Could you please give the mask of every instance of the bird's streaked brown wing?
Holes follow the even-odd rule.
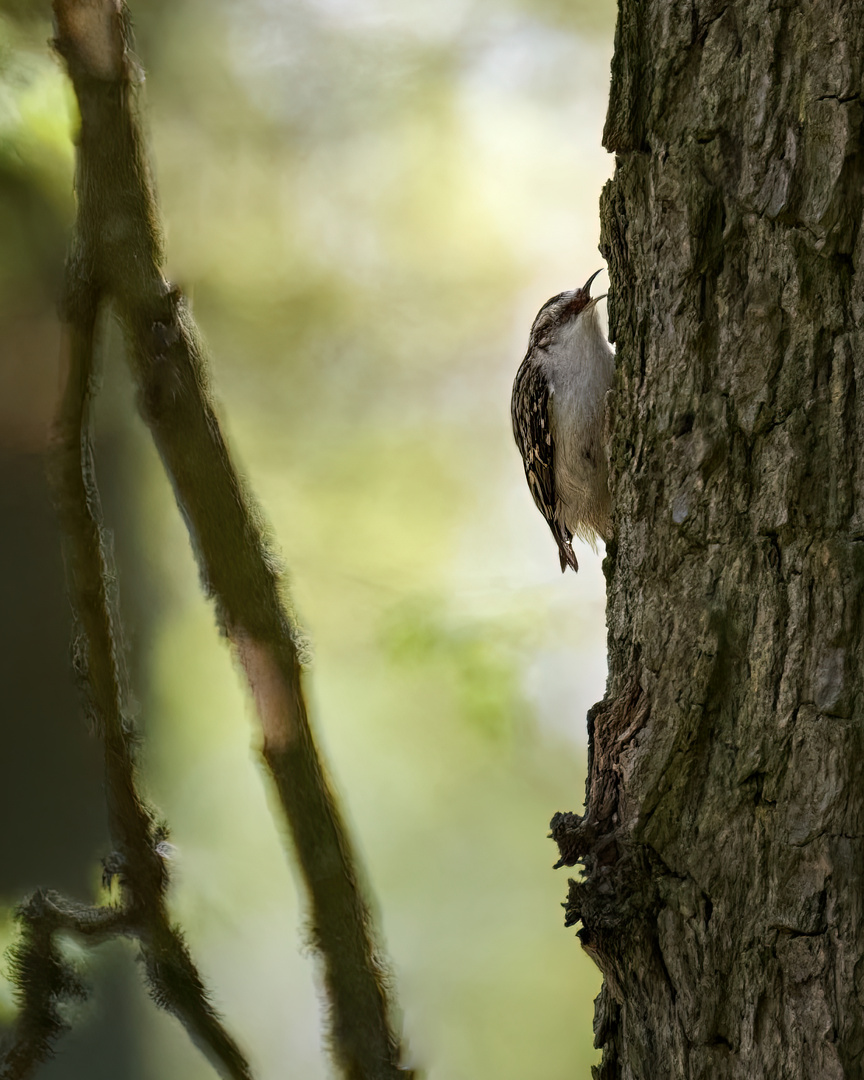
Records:
[[[571,546],[571,535],[559,521],[556,512],[554,472],[554,448],[550,426],[548,381],[539,366],[527,357],[517,372],[511,402],[511,416],[515,440],[521,454],[530,491],[538,508],[549,525],[558,546],[562,572],[568,564],[575,572],[579,568]]]

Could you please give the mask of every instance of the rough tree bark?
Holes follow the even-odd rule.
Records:
[[[594,1027],[604,1054],[596,1078],[857,1078],[864,1075],[864,700],[862,696],[864,537],[864,283],[862,111],[863,0],[621,0],[605,146],[617,154],[617,169],[602,198],[603,247],[611,265],[610,325],[618,350],[618,382],[610,403],[612,478],[617,534],[607,559],[610,674],[607,695],[590,717],[593,740],[586,816],[559,815],[554,825],[564,864],[585,861],[585,878],[571,885],[568,918],[605,974]]]

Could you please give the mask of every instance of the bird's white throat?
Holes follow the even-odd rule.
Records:
[[[596,304],[562,326],[552,343],[548,346],[542,361],[552,392],[552,412],[565,411],[576,424],[594,418],[603,404],[604,397],[614,378],[614,352],[602,330]]]

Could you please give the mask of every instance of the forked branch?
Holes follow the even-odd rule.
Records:
[[[93,328],[100,301],[109,297],[123,324],[142,414],[158,448],[189,531],[206,592],[215,600],[220,626],[232,644],[251,688],[262,733],[262,756],[278,793],[308,892],[315,943],[322,958],[334,1056],[343,1076],[352,1080],[388,1080],[404,1076],[383,961],[377,953],[369,908],[360,889],[357,859],[318,752],[306,708],[297,630],[280,584],[276,560],[268,547],[261,516],[237,473],[213,407],[205,358],[191,315],[181,295],[165,281],[156,203],[135,106],[137,71],[131,58],[131,35],[126,7],[117,0],[54,0],[58,52],[63,56],[77,97],[81,118],[77,165],[78,216],[75,245],[69,263],[67,317],[75,401],[66,400],[63,491],[67,493],[66,528],[77,530],[89,553],[99,552],[101,567],[89,566],[77,550],[70,558],[70,577],[88,601],[103,588],[98,611],[79,613],[87,644],[86,657],[91,696],[106,743],[112,822],[124,854],[132,898],[142,889],[164,893],[164,871],[152,814],[136,795],[120,694],[98,518],[86,424]],[[147,961],[150,977],[172,1011],[183,1011],[166,971],[178,972],[179,986],[189,988],[180,964]],[[153,956],[178,956],[166,924],[145,945]],[[72,466],[75,410],[80,408],[81,458]]]
[[[22,1080],[52,1053],[53,1043],[67,1028],[58,1006],[84,994],[84,987],[59,947],[58,934],[67,932],[92,942],[118,935],[134,936],[140,943],[153,1000],[176,1016],[223,1076],[236,1080],[251,1080],[251,1072],[241,1052],[219,1021],[179,932],[170,925],[164,901],[168,877],[162,853],[165,830],[140,794],[136,775],[134,733],[125,711],[125,690],[121,670],[122,644],[108,589],[114,574],[104,540],[91,441],[91,405],[94,394],[94,341],[99,310],[107,291],[96,270],[92,236],[80,221],[68,267],[64,308],[63,389],[53,432],[50,476],[63,535],[68,588],[74,619],[76,669],[93,725],[103,741],[109,825],[115,851],[106,864],[120,881],[120,905],[88,908],[55,894],[38,893],[18,910],[22,936],[13,953],[12,973],[18,987],[20,1008],[17,1023],[0,1060],[2,1080]]]

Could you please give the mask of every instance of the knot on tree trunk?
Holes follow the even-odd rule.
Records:
[[[622,759],[648,720],[650,709],[648,699],[641,685],[638,662],[623,692],[612,699],[606,698],[591,709],[588,715],[589,763],[585,814],[581,816],[572,812],[557,812],[550,822],[550,836],[558,845],[560,858],[554,867],[573,866],[583,861],[588,873],[606,869],[617,863],[626,844],[622,834],[632,835],[632,823],[627,824],[619,803],[621,780],[626,768]]]

